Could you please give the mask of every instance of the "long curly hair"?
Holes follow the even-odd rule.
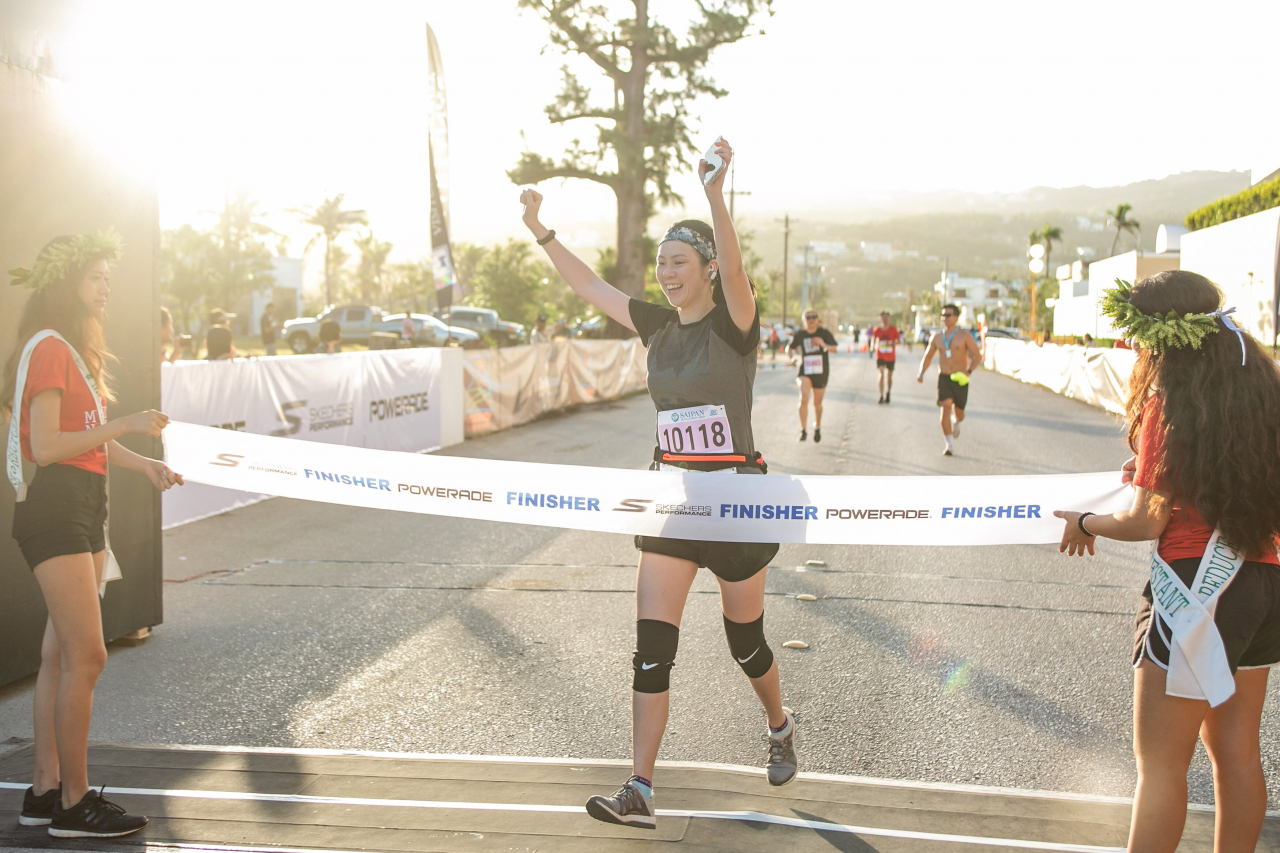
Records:
[[[1196,508],[1208,525],[1217,527],[1228,541],[1248,555],[1272,550],[1280,534],[1280,368],[1254,337],[1244,333],[1245,362],[1242,366],[1241,340],[1217,318],[1218,330],[1204,338],[1199,349],[1170,347],[1160,352],[1140,347],[1126,405],[1129,444],[1136,454],[1147,401],[1153,393],[1162,396],[1160,429],[1164,438],[1165,454],[1155,461],[1154,475],[1169,484],[1179,504]],[[1221,308],[1223,295],[1213,282],[1196,273],[1174,270],[1151,275],[1134,285],[1129,302],[1144,314],[1205,314]]]
[[[79,288],[90,266],[102,258],[94,257],[67,272],[65,276],[32,293],[25,304],[19,321],[16,345],[5,367],[3,386],[0,390],[0,413],[7,418],[12,416],[17,369],[21,354],[27,343],[37,332],[50,327],[62,335],[80,354],[103,396],[113,402],[107,363],[115,360],[106,345],[102,325],[91,313],[79,296]],[[41,256],[53,246],[70,243],[75,237],[61,236],[50,241],[41,251]]]

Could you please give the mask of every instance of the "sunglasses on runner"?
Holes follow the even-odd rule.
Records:
[[[958,315],[952,312],[944,312],[942,316],[945,318],[957,317]]]
[[[806,314],[804,317],[805,320],[814,320],[818,319],[818,314]]]

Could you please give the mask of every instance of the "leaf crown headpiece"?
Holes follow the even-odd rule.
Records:
[[[1158,354],[1171,347],[1176,348],[1188,347],[1199,350],[1206,335],[1219,331],[1218,318],[1226,319],[1226,312],[1180,314],[1171,310],[1165,315],[1147,315],[1131,304],[1132,284],[1117,278],[1115,287],[1105,292],[1101,304],[1102,313],[1112,318],[1113,324],[1122,336]]]
[[[120,257],[123,244],[120,236],[113,228],[105,231],[95,231],[77,235],[70,240],[55,243],[47,247],[34,262],[31,269],[19,268],[8,271],[13,278],[11,285],[20,286],[37,291],[64,278],[72,271],[92,260],[101,259],[112,262]]]

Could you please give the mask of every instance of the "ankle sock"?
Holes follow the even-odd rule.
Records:
[[[768,728],[771,735],[776,735],[785,731],[790,724],[790,718],[784,718],[784,722],[782,726],[776,728],[770,725]]]
[[[650,780],[644,778],[637,775],[632,775],[628,781],[638,788],[646,798],[652,798],[653,794],[653,786]]]

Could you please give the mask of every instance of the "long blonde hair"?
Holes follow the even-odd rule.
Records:
[[[23,308],[18,327],[17,343],[5,367],[3,387],[0,391],[0,413],[12,418],[13,401],[18,363],[25,346],[34,335],[44,329],[53,329],[63,336],[78,351],[98,386],[100,393],[109,401],[115,400],[110,387],[111,377],[106,365],[115,359],[106,346],[102,324],[90,312],[79,296],[79,288],[90,266],[102,258],[93,256],[77,267],[69,270],[65,276],[33,292]],[[43,256],[51,247],[76,240],[70,236],[60,236],[49,242],[40,252]]]

